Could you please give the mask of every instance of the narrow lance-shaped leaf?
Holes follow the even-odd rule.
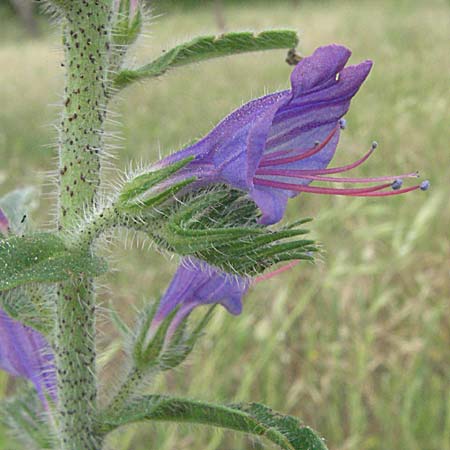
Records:
[[[164,184],[165,181],[185,167],[189,162],[193,161],[194,157],[188,157],[167,167],[160,169],[147,172],[137,176],[125,183],[120,193],[117,206],[119,210],[129,212],[142,210],[162,203],[172,197],[185,187],[193,182],[197,179],[192,176],[187,176],[186,178]]]
[[[42,405],[36,392],[32,387],[28,387],[24,385],[21,388],[17,396],[9,400],[2,400],[0,404],[0,423],[14,431],[15,436],[19,442],[23,444],[23,448],[31,448],[48,449],[55,448],[53,440],[54,437],[44,414],[42,414]]]
[[[159,76],[163,74],[168,70],[172,68],[206,60],[241,53],[284,48],[288,49],[296,47],[298,43],[298,38],[296,32],[289,30],[271,30],[256,34],[249,32],[236,32],[228,33],[218,36],[208,36],[198,37],[186,43],[181,44],[166,52],[160,57],[146,65],[136,69],[123,69],[117,76],[115,80],[115,84],[117,88],[121,88],[129,84],[134,81]]]
[[[100,433],[106,433],[120,426],[136,422],[149,420],[156,421],[170,421],[178,423],[204,424],[239,431],[266,438],[286,450],[326,450],[323,440],[310,428],[294,417],[282,415],[263,405],[255,403],[247,404],[221,405],[173,397],[155,395],[142,397],[128,404],[123,408],[101,418]]]
[[[0,307],[12,318],[38,331],[47,336],[51,333],[54,325],[53,304],[56,293],[55,286],[51,285],[35,284],[27,284],[27,285],[0,292]]]
[[[49,233],[37,233],[29,236],[15,236],[8,239],[0,240],[0,290],[8,290],[32,282],[56,282],[65,280],[75,276],[84,275],[97,276],[107,271],[106,263],[102,259],[80,251],[67,249],[59,237]]]

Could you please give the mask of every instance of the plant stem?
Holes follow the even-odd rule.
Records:
[[[113,411],[117,411],[121,409],[124,405],[127,400],[136,392],[138,388],[143,382],[144,374],[140,369],[135,367],[131,369],[122,385],[120,386],[119,390],[108,407],[108,410]]]
[[[111,5],[109,0],[88,1],[74,0],[65,5],[64,43],[66,76],[63,111],[60,126],[59,165],[59,229],[69,236],[85,213],[95,207],[97,192],[100,182],[101,159],[106,100],[106,78],[108,63]],[[58,381],[58,417],[60,448],[66,450],[101,449],[101,439],[95,435],[94,427],[97,405],[97,385],[95,359],[95,303],[93,279],[81,278],[60,285],[58,289],[55,347]],[[68,238],[67,245],[78,245]]]

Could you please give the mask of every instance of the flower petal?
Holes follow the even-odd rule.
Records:
[[[302,59],[295,68],[291,76],[292,91],[294,97],[300,96],[309,91],[326,83],[335,77],[336,73],[340,71],[345,65],[351,55],[351,51],[345,47],[336,44],[320,47],[309,57]]]
[[[159,323],[173,311],[176,307],[185,308],[189,311],[198,306],[209,304],[219,303],[227,309],[232,314],[239,314],[242,310],[242,298],[250,285],[250,279],[242,277],[232,276],[212,267],[205,263],[196,259],[185,259],[181,263],[168,289],[162,298],[154,320]]]
[[[261,210],[263,214],[260,220],[260,224],[269,225],[279,222],[283,217],[285,212],[289,195],[286,191],[260,187],[254,189],[251,193],[252,198]]]
[[[49,345],[45,339],[41,334],[34,330],[9,317],[4,311],[0,309],[0,368],[15,376],[23,377],[33,382],[38,392],[40,398],[45,407],[47,403],[45,395],[48,394],[56,401],[56,376],[53,363],[54,358]]]

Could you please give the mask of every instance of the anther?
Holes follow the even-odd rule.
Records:
[[[403,181],[400,179],[398,179],[394,181],[391,186],[393,190],[397,190],[401,188],[403,184]]]
[[[423,181],[420,185],[420,190],[424,191],[428,190],[429,186],[430,188],[430,184],[429,180],[427,180]]]
[[[341,130],[342,130],[346,129],[347,123],[346,119],[342,118],[340,119],[339,120],[339,125]]]
[[[377,141],[373,141],[371,145],[372,150],[374,150],[378,147],[378,143]]]

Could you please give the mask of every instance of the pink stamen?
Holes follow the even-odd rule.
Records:
[[[412,186],[411,187],[384,192],[377,192],[389,187],[393,187],[393,183],[388,183],[371,187],[361,189],[357,188],[340,189],[334,188],[317,187],[293,184],[254,178],[254,184],[281,189],[292,190],[298,192],[304,192],[320,194],[353,196],[376,197],[380,197],[396,195],[407,193],[416,190],[427,190],[429,186],[429,182],[425,181],[418,185]]]
[[[276,159],[271,159],[275,156],[277,156],[295,151],[293,149],[287,150],[283,150],[269,154],[263,157],[259,163],[259,167],[263,167],[270,166],[280,165],[297,161],[305,159],[310,157],[316,154],[322,150],[330,141],[336,132],[341,128],[337,125],[330,133],[323,142],[316,146],[301,153],[301,154],[289,157]]]
[[[317,187],[287,183],[269,180],[254,178],[254,184],[263,186],[295,191],[298,192],[305,192],[321,194],[354,196],[357,195],[365,196],[366,194],[381,190],[392,186],[392,183],[388,183],[366,188],[346,188],[348,189],[333,188]],[[394,191],[400,193],[405,189]]]
[[[314,175],[331,174],[344,172],[349,171],[357,167],[365,162],[374,151],[377,145],[373,144],[369,151],[361,158],[353,163],[347,165],[341,166],[335,168],[321,169],[310,169],[312,170],[304,169],[299,169],[295,171],[299,174]]]
[[[417,172],[399,175],[361,178],[349,177],[341,177],[341,178],[312,175],[307,170],[267,169],[257,169],[256,175],[274,176],[278,176],[303,179],[316,181],[331,182],[339,182],[362,183],[389,181],[395,181],[396,179],[411,178],[416,178],[419,176]]]
[[[421,185],[415,185],[410,187],[401,189],[384,192],[374,192],[368,193],[362,196],[371,197],[382,197],[396,195],[402,194],[417,190],[419,189],[424,190]]]
[[[252,285],[272,278],[284,272],[289,270],[300,262],[300,260],[294,260],[289,263],[275,270],[259,276],[254,278],[252,281]]]

